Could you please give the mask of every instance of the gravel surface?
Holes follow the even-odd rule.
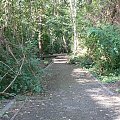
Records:
[[[89,72],[75,66],[71,65],[67,63],[68,58],[65,56],[60,56],[53,60],[55,62],[46,70],[48,70],[50,74],[45,76],[47,83],[46,88],[47,92],[46,96],[41,97],[37,96],[28,100],[25,104],[24,106],[14,119],[15,120],[120,120],[120,97],[119,97],[114,94],[109,94],[112,92],[108,92],[109,90],[104,89],[102,85],[89,74]]]

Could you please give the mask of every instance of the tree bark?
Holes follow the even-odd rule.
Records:
[[[75,54],[77,50],[78,44],[77,32],[76,23],[76,13],[77,15],[76,11],[77,5],[77,0],[69,0],[70,6],[70,10],[71,18],[73,26],[73,38],[74,44],[73,53]]]
[[[39,53],[40,57],[42,57],[43,51],[42,43],[41,36],[42,32],[41,34],[42,21],[42,17],[40,15],[38,19],[39,19],[39,24],[38,22],[39,26],[39,39],[38,43],[39,47],[38,45],[39,49]]]

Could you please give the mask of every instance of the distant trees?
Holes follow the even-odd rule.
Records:
[[[65,52],[68,53],[73,51],[74,55],[78,50],[82,43],[84,47],[94,48],[93,38],[89,36],[89,41],[86,37],[88,32],[88,28],[95,27],[98,33],[98,28],[102,28],[104,32],[103,25],[110,24],[114,25],[110,27],[112,30],[107,33],[113,33],[117,37],[118,34],[116,30],[112,29],[116,23],[118,26],[120,22],[120,4],[119,0],[98,0],[100,1],[92,0],[26,0],[1,0],[0,3],[0,52],[0,68],[2,68],[0,71],[0,92],[3,93],[11,91],[14,92],[36,91],[40,92],[42,88],[40,82],[42,74],[42,69],[39,69],[40,56],[44,54],[49,54]],[[105,47],[109,42],[113,40],[115,43],[112,49],[116,49],[116,43],[118,43],[118,38],[113,39],[114,37],[110,37],[110,41],[106,43]],[[102,45],[100,49],[102,49],[103,43],[99,45]],[[100,50],[94,49],[98,51],[92,53],[96,53]],[[117,64],[114,61],[113,64]],[[107,59],[112,60],[113,58]]]
[[[0,52],[0,89],[0,94],[4,94],[8,92],[18,92],[16,93],[29,91],[34,92],[40,92],[42,89],[40,80],[42,75],[42,69],[39,68],[40,58],[41,54],[46,54],[66,52],[70,52],[71,50],[71,45],[72,31],[70,17],[68,10],[69,12],[68,2],[63,0],[26,0],[28,1],[22,0],[1,0],[0,3]]]

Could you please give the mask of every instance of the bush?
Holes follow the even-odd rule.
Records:
[[[107,72],[111,72],[115,71],[117,75],[119,68],[120,70],[120,58],[119,60],[120,56],[120,25],[119,27],[114,25],[107,25],[109,26],[105,26],[101,28],[90,28],[88,32],[87,39],[86,37],[85,45],[87,46],[88,50],[88,55],[92,58],[96,65],[97,70],[102,74],[103,74]]]
[[[3,92],[10,84],[10,87],[4,92],[11,93],[17,93],[36,92],[41,92],[42,88],[41,83],[41,79],[43,72],[42,67],[41,69],[39,65],[40,63],[40,59],[37,58],[38,52],[38,40],[36,34],[37,33],[29,33],[30,35],[28,35],[28,31],[26,33],[26,29],[24,24],[24,28],[23,26],[21,30],[25,32],[19,32],[17,36],[14,36],[14,30],[10,27],[6,27],[4,31],[3,32],[3,38],[4,44],[0,44],[0,52],[1,50],[0,57],[0,92]],[[32,37],[30,38],[26,38],[26,36],[30,36],[32,34]],[[21,34],[23,35],[21,39]],[[12,82],[13,80],[13,84]],[[18,28],[19,30],[19,27]],[[29,30],[30,32],[30,29]]]
[[[69,63],[79,65],[80,67],[91,68],[94,64],[93,60],[88,56],[86,55],[84,56],[76,56],[72,58],[71,58]]]

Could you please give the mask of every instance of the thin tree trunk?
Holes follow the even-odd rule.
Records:
[[[41,33],[42,35],[41,31],[42,23],[42,19],[40,15],[39,17],[39,24],[38,22],[39,26],[39,42],[38,40],[39,48],[39,53],[40,57],[42,57],[43,51],[42,46]]]
[[[64,35],[63,36],[64,47],[67,53],[68,53],[67,45]]]
[[[70,6],[70,12],[73,26],[73,38],[74,44],[73,53],[75,54],[77,50],[78,44],[77,32],[76,25],[76,13],[77,1],[75,0],[69,0]]]

